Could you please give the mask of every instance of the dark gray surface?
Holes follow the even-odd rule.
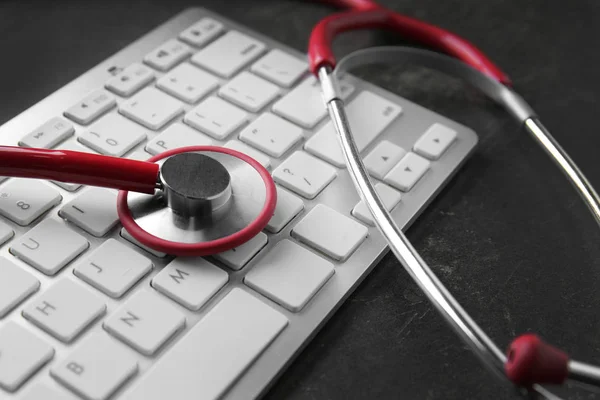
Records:
[[[408,232],[410,239],[457,298],[494,340],[505,346],[514,335],[532,330],[542,333],[550,341],[569,350],[576,359],[600,363],[600,254],[598,229],[570,187],[541,150],[502,111],[458,83],[424,70],[399,70],[367,75],[397,93],[472,127],[481,137],[480,147],[470,161]],[[268,393],[267,399],[351,399],[356,398],[457,399],[468,398],[515,399],[515,392],[488,374],[427,303],[396,260],[388,255],[335,315]],[[597,1],[513,0],[399,0],[381,2],[399,11],[433,22],[470,39],[508,72],[518,89],[595,185],[600,186],[600,169],[598,165],[600,90],[600,5]],[[231,1],[140,0],[134,1],[0,1],[0,122],[4,122],[188,6],[203,6],[304,51],[312,24],[332,10],[318,3],[295,1]],[[402,43],[395,35],[378,33],[351,34],[338,42],[340,53],[365,45]],[[595,398],[585,392],[571,392],[571,398]]]

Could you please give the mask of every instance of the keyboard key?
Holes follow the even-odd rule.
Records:
[[[271,113],[266,113],[261,115],[240,132],[240,139],[245,142],[274,157],[279,158],[303,137],[303,130],[297,126]]]
[[[247,121],[249,116],[246,112],[231,104],[223,100],[216,97],[209,97],[185,115],[184,120],[185,123],[217,139],[222,140]]]
[[[224,78],[230,78],[243,67],[261,54],[264,50],[265,46],[262,42],[236,31],[230,31],[198,52],[191,58],[192,62]]]
[[[26,226],[30,224],[39,217],[58,204],[62,201],[62,197],[59,192],[43,182],[38,180],[24,179],[17,178],[11,180],[6,184],[0,188],[0,214],[18,224],[22,226]]]
[[[126,303],[104,322],[103,326],[107,331],[146,356],[152,356],[166,341],[172,337],[185,326],[185,316],[170,303],[147,289],[135,293]]]
[[[376,146],[364,159],[365,166],[371,175],[379,179],[383,179],[384,177],[391,169],[395,165],[403,158],[406,153],[406,151],[400,147],[386,140],[379,142]]]
[[[229,140],[223,147],[232,149],[240,152],[245,154],[249,156],[261,164],[264,168],[269,169],[271,166],[271,162],[270,158],[262,153],[240,141],[236,140]]]
[[[219,35],[224,29],[223,25],[221,23],[210,18],[204,18],[191,26],[187,29],[180,33],[179,38],[184,41],[196,47],[202,47]]]
[[[103,332],[98,332],[89,337],[79,345],[65,358],[51,368],[50,373],[52,377],[76,393],[87,399],[94,400],[106,400],[120,387],[128,380],[137,373],[138,367],[135,357],[118,343]]]
[[[89,247],[88,241],[82,236],[74,232],[62,223],[52,219],[46,219],[28,232],[16,240],[10,248],[11,253],[25,262],[47,275],[54,275]]]
[[[126,68],[118,75],[108,81],[106,85],[106,88],[119,95],[124,97],[128,97],[136,92],[149,83],[154,79],[154,73],[150,68],[138,63],[134,63]]]
[[[29,389],[26,393],[22,400],[78,400],[78,398],[68,392],[64,391],[59,391],[43,383],[37,383]]]
[[[59,213],[61,217],[94,236],[101,237],[108,233],[119,221],[116,208],[116,200],[117,196],[115,192],[102,188],[97,188],[93,187],[88,189],[63,206]]]
[[[114,96],[104,90],[96,90],[87,96],[81,101],[77,103],[65,112],[65,116],[78,123],[84,125],[88,124],[115,106],[116,102]]]
[[[283,239],[245,276],[244,283],[260,293],[293,312],[299,312],[329,279],[334,273],[334,269],[331,263],[287,239]]]
[[[152,281],[152,286],[160,292],[185,307],[193,311],[197,311],[203,307],[229,280],[228,274],[224,271],[202,258],[195,258],[187,257],[185,258],[177,258],[167,265]]]
[[[19,304],[39,289],[40,283],[35,277],[4,257],[0,257],[0,318],[4,318],[7,314]],[[1,353],[0,358],[1,361]]]
[[[36,335],[13,321],[9,321],[0,327],[0,387],[10,392],[14,392],[30,377],[54,356],[54,349]]]
[[[275,85],[259,77],[248,72],[244,71],[223,86],[219,91],[220,96],[245,109],[252,112],[258,112],[276,97],[279,92],[279,88]]]
[[[320,160],[302,151],[297,151],[281,163],[277,169],[273,172],[273,177],[276,182],[308,199],[314,199],[337,175],[336,171],[334,168]]]
[[[276,338],[288,323],[287,318],[241,289],[234,288],[231,292],[191,329],[188,334],[157,362],[155,366],[145,374],[134,388],[126,394],[127,400],[171,399],[174,393],[178,393],[178,400],[197,400],[200,392],[203,400],[220,398],[231,385]]]
[[[166,257],[166,253],[163,253],[150,248],[144,245],[139,242],[134,238],[123,228],[122,228],[120,232],[121,237],[122,237],[131,243],[157,257],[162,258]]]
[[[228,251],[213,255],[215,258],[225,264],[230,268],[234,270],[240,270],[261,250],[265,247],[268,241],[266,234],[260,232],[260,233],[245,243]]]
[[[313,248],[320,251],[338,261],[344,261],[355,251],[368,235],[368,230],[365,226],[342,214],[322,204],[318,204],[296,225],[292,231],[292,236]]]
[[[252,65],[251,71],[281,86],[289,87],[297,81],[307,70],[307,63],[278,49],[273,49],[266,55]]]
[[[99,120],[86,131],[82,133],[78,136],[78,140],[85,145],[102,154],[117,157],[121,156],[129,151],[146,139],[146,130],[140,126],[132,122],[118,114],[112,113]]]
[[[368,91],[363,91],[346,106],[346,112],[358,150],[362,151],[373,142],[402,111],[400,106]],[[306,142],[305,149],[311,153],[329,162],[338,167],[345,167],[345,161],[337,134],[331,122],[330,121]]]
[[[161,153],[167,150],[189,146],[212,145],[213,141],[208,137],[189,127],[179,123],[174,123],[161,133],[148,142],[146,146],[146,151],[154,155]]]
[[[115,298],[119,298],[135,284],[152,270],[153,265],[151,261],[134,250],[119,242],[114,239],[108,239],[84,260],[78,263],[74,268],[74,274],[92,286],[109,296]]]
[[[24,147],[45,148],[52,148],[73,134],[75,130],[72,124],[59,117],[55,117],[37,128],[19,141],[18,145]]]
[[[79,284],[69,279],[63,279],[56,282],[40,295],[29,306],[23,310],[23,316],[42,329],[59,340],[66,343],[70,342],[89,325],[106,312],[106,306],[98,296]]]
[[[126,116],[150,129],[157,130],[161,128],[167,123],[183,112],[183,104],[177,100],[152,87],[147,87],[131,99],[121,104],[119,108],[119,112]]]
[[[143,150],[136,150],[126,155],[125,158],[130,159],[132,159],[142,161],[147,161],[151,156],[151,155]]]
[[[404,192],[409,192],[412,188],[430,168],[430,162],[415,153],[410,152],[385,176],[384,181],[394,187]]]
[[[0,220],[0,245],[4,244],[14,236],[14,232],[11,227],[7,224]]]
[[[144,57],[144,62],[157,69],[162,71],[166,71],[182,61],[191,54],[191,49],[186,45],[174,39],[172,39],[163,44]]]
[[[272,233],[278,233],[297,215],[304,209],[304,204],[302,200],[283,189],[277,186],[277,202],[274,214],[268,223],[265,229]]]
[[[303,127],[308,129],[312,128],[326,116],[327,110],[323,102],[320,86],[319,82],[312,76],[305,80],[289,92],[274,104],[272,108],[273,112]],[[343,80],[340,80],[340,90],[342,97],[346,98],[354,91],[354,87]]]
[[[65,150],[83,152],[88,153],[99,154],[88,147],[81,145],[76,141],[67,141],[62,143],[55,148],[58,150]],[[50,181],[54,184],[70,192],[74,192],[80,189],[82,185],[74,183],[55,181]]]
[[[185,63],[180,65],[157,81],[157,86],[161,89],[185,102],[192,103],[196,102],[213,90],[218,87],[219,83],[218,79],[212,75],[197,68],[189,64]]]
[[[437,160],[448,148],[455,140],[457,135],[456,131],[446,126],[439,123],[435,123],[418,139],[414,146],[414,151],[422,156],[432,160]]]
[[[387,210],[390,211],[400,202],[401,198],[401,193],[382,183],[378,183],[374,186],[376,190],[383,202]],[[352,209],[352,215],[359,219],[363,222],[372,226],[375,225],[371,214],[366,205],[362,200]]]

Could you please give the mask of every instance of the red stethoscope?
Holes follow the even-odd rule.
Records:
[[[529,105],[511,89],[510,79],[474,46],[463,39],[438,27],[399,14],[368,0],[320,0],[347,9],[321,20],[311,32],[309,52],[310,71],[320,80],[325,105],[338,135],[349,172],[359,194],[373,215],[374,221],[398,259],[442,315],[488,367],[517,385],[547,398],[557,398],[540,384],[562,384],[566,379],[600,386],[600,368],[572,360],[563,352],[544,343],[536,335],[524,335],[513,341],[506,355],[481,329],[446,289],[399,229],[376,192],[360,157],[345,110],[344,100],[338,93],[338,76],[353,67],[373,62],[413,61],[461,78],[507,109],[542,146],[567,176],[600,224],[600,199],[586,178],[541,123]],[[153,249],[173,255],[208,255],[232,249],[251,239],[265,227],[275,210],[276,190],[269,172],[253,159],[234,150],[210,146],[196,146],[167,151],[144,162],[70,151],[0,147],[0,175],[61,181],[119,189],[117,209],[122,225],[136,240]],[[337,34],[352,30],[376,28],[392,30],[455,58],[423,50],[397,47],[368,49],[354,53],[337,63],[330,44]]]

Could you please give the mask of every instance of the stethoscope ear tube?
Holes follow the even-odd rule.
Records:
[[[504,379],[508,378],[515,384],[530,389],[547,398],[557,398],[539,384],[558,384],[567,379],[600,386],[600,368],[572,360],[563,352],[544,343],[535,336],[527,335],[516,339],[509,348],[508,358],[473,320],[448,291],[420,256],[396,224],[375,190],[363,163],[351,131],[342,100],[337,91],[337,78],[351,68],[365,64],[409,62],[435,69],[454,77],[461,78],[502,106],[538,141],[565,174],[600,225],[600,198],[580,170],[539,121],[529,105],[511,89],[459,61],[427,50],[399,47],[377,47],[354,52],[340,61],[334,71],[328,66],[319,68],[318,75],[330,117],[338,135],[349,172],[361,198],[369,209],[377,226],[388,243],[390,248],[411,276],[446,320],[492,371]]]

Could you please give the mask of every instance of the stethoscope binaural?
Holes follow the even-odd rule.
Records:
[[[403,266],[453,328],[492,371],[518,385],[547,398],[557,398],[540,384],[562,384],[566,379],[600,386],[600,368],[570,359],[565,353],[544,343],[536,335],[524,335],[513,341],[506,356],[451,295],[406,238],[384,206],[373,186],[363,164],[346,115],[344,102],[338,91],[338,77],[347,70],[360,65],[377,62],[416,62],[464,80],[507,109],[543,147],[566,175],[600,225],[600,198],[583,174],[541,123],[529,105],[511,89],[509,78],[474,46],[458,36],[439,28],[388,10],[369,0],[320,0],[327,3],[350,9],[324,18],[314,28],[310,38],[309,57],[311,72],[320,80],[324,101],[339,138],[349,172],[360,196],[369,209],[378,228]],[[34,149],[0,146],[0,176],[39,178],[119,189],[117,209],[122,225],[139,242],[153,249],[173,255],[198,256],[219,253],[239,246],[259,233],[270,220],[276,206],[276,189],[269,172],[256,161],[242,153],[221,147],[199,146],[171,150],[151,158],[146,162],[61,150]],[[412,48],[390,47],[369,49],[353,53],[337,64],[330,45],[336,34],[351,30],[368,28],[391,29],[435,49],[453,56],[460,61],[432,52]]]
[[[193,146],[166,151],[145,161],[140,161],[65,150],[51,150],[0,146],[0,175],[5,176],[45,179],[118,189],[117,209],[120,220],[127,232],[145,246],[164,253],[181,256],[201,256],[219,253],[232,249],[246,242],[258,234],[271,219],[276,205],[276,189],[270,174],[262,165],[248,156],[232,149],[210,146]]]

